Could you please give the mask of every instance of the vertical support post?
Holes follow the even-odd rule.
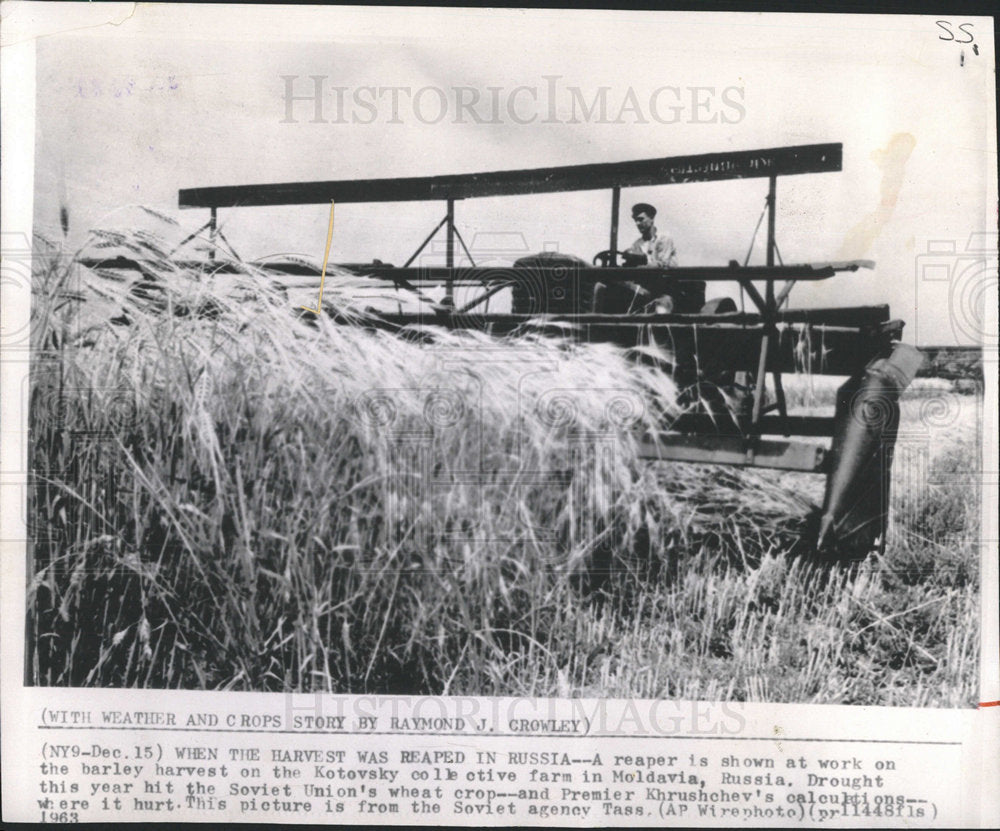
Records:
[[[762,337],[753,402],[752,417],[752,429],[755,433],[761,415],[763,396],[766,383],[766,377],[767,361],[769,348],[770,334],[766,327]]]
[[[611,223],[610,230],[610,243],[609,248],[610,252],[609,261],[609,265],[613,267],[617,266],[618,232],[618,228],[620,208],[620,187],[616,186],[612,189]]]
[[[450,270],[454,269],[454,253],[455,239],[454,216],[454,199],[450,197],[447,201],[446,226],[446,267]],[[446,291],[445,296],[442,301],[442,305],[454,307],[454,282],[453,275],[450,271],[446,279]]]
[[[210,234],[211,247],[209,251],[209,259],[214,261],[216,257],[215,245],[217,230],[217,208],[213,206],[210,210],[209,230]]]
[[[755,383],[750,430],[752,443],[757,433],[763,406],[763,400],[766,387],[766,376],[771,338],[772,334],[778,334],[775,326],[776,308],[773,278],[766,280],[765,307],[762,313],[763,331],[761,342],[757,373]],[[767,199],[768,219],[766,255],[766,263],[768,267],[774,266],[776,199],[776,176],[769,176],[769,186]],[[747,463],[752,462],[755,454],[754,444],[750,443],[747,452]],[[776,384],[780,390],[780,377],[775,373]],[[783,404],[783,389],[780,398]]]
[[[776,185],[777,177],[773,175],[769,177],[769,188],[767,200],[768,210],[768,218],[766,263],[769,268],[774,265],[775,239],[776,197]],[[766,296],[768,311],[773,311],[774,301],[774,280],[767,280]]]
[[[772,175],[769,179],[768,206],[768,225],[767,266],[773,266],[776,252],[775,228],[776,210],[776,185],[777,177]],[[767,280],[766,299],[767,313],[770,320],[769,328],[777,341],[777,330],[775,324],[779,304],[775,301],[774,280]],[[787,430],[787,407],[780,372],[772,372],[779,414],[786,422]]]
[[[769,177],[769,190],[767,200],[768,207],[767,252],[767,266],[774,266],[775,234],[776,198],[776,185],[777,177],[773,175]]]

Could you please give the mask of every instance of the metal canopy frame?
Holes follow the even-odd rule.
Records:
[[[753,178],[766,178],[807,173],[840,171],[842,163],[842,143],[807,145],[616,162],[437,176],[342,180],[195,188],[179,190],[179,208],[210,208],[345,203],[452,200],[508,195],[521,195]]]
[[[775,239],[778,177],[842,170],[842,144],[819,144],[608,163],[425,177],[325,181],[184,189],[178,192],[180,208],[209,208],[210,221],[191,237],[208,229],[213,242],[218,234],[219,208],[283,205],[441,200],[446,214],[401,268],[359,263],[349,268],[421,294],[420,285],[445,285],[444,301],[430,303],[431,315],[381,314],[361,324],[413,334],[415,324],[463,328],[485,325],[489,331],[514,332],[528,325],[566,334],[566,323],[598,339],[634,343],[640,332],[664,333],[682,357],[673,359],[676,366],[703,348],[725,366],[754,376],[750,418],[737,418],[737,434],[716,431],[711,405],[680,417],[666,434],[639,437],[642,458],[757,466],[828,474],[818,545],[871,545],[876,531],[885,545],[888,460],[895,437],[891,425],[879,430],[860,423],[838,403],[835,417],[789,416],[780,374],[799,362],[801,345],[788,336],[820,337],[818,371],[852,376],[839,392],[874,401],[885,397],[898,416],[898,396],[919,369],[921,354],[898,342],[903,323],[890,320],[887,306],[782,311],[798,280],[825,280],[837,273],[874,265],[866,261],[784,266]],[[456,202],[467,198],[593,190],[611,190],[609,251],[605,268],[575,267],[583,277],[605,284],[629,281],[648,289],[674,286],[681,281],[734,280],[752,301],[756,313],[716,313],[649,315],[474,315],[466,314],[528,272],[544,281],[567,273],[567,266],[547,269],[543,261],[517,269],[478,269],[455,223]],[[622,188],[752,178],[767,179],[767,193],[754,238],[767,215],[765,266],[748,267],[753,241],[742,268],[735,260],[724,268],[617,268],[618,229]],[[446,231],[444,268],[411,268],[413,262],[443,226]],[[480,285],[485,292],[456,310],[454,302],[455,285]],[[877,479],[883,508],[857,502],[855,491],[868,492]],[[764,436],[832,437],[831,448]],[[766,406],[764,399],[768,373],[773,379],[776,401]],[[472,266],[455,268],[456,239]],[[304,274],[271,262],[265,268]],[[812,369],[817,359],[808,347],[806,362]]]
[[[662,294],[679,281],[732,281],[738,283],[754,305],[756,313],[644,315],[640,317],[592,314],[530,315],[476,315],[491,331],[510,332],[523,326],[571,323],[600,338],[626,342],[641,330],[690,333],[706,342],[740,341],[742,363],[747,363],[747,337],[760,346],[747,370],[755,379],[749,424],[741,437],[679,435],[675,441],[643,447],[647,457],[749,464],[818,471],[824,463],[812,445],[762,440],[765,433],[832,435],[832,420],[789,416],[780,374],[795,358],[781,328],[798,325],[837,343],[844,358],[830,362],[838,370],[870,359],[877,345],[898,334],[901,324],[889,321],[886,307],[781,311],[797,281],[827,280],[837,273],[874,265],[867,261],[797,265],[774,264],[778,251],[775,239],[777,183],[780,176],[839,171],[842,167],[842,144],[830,143],[617,162],[425,177],[341,180],[180,189],[177,200],[180,208],[209,208],[209,221],[186,241],[207,229],[213,241],[220,235],[218,212],[221,208],[338,203],[362,203],[442,200],[446,213],[400,269],[375,263],[346,265],[350,269],[413,291],[430,304],[431,316],[382,314],[375,325],[403,329],[422,322],[458,329],[469,325],[467,314],[523,276],[524,268],[478,268],[455,222],[456,202],[469,198],[611,189],[611,207],[608,268],[578,267],[578,274],[607,284],[632,282]],[[765,265],[753,267],[733,261],[723,268],[624,268],[616,266],[622,188],[754,178],[767,179]],[[411,265],[443,227],[446,234],[444,267],[415,267]],[[479,285],[485,291],[456,310],[455,285]],[[313,274],[313,270],[296,263],[267,263],[262,267],[287,274]],[[531,266],[530,273],[542,281],[566,276],[566,267],[552,268]],[[430,303],[419,287],[443,284],[444,299]],[[767,406],[764,402],[767,375],[771,373],[777,401]],[[692,415],[680,427],[698,432],[707,426]],[[455,268],[456,240],[471,266]],[[763,292],[753,283],[764,282]]]
[[[605,163],[439,176],[304,182],[182,189],[177,196],[180,208],[210,208],[211,214],[207,227],[214,240],[219,208],[226,207],[443,200],[446,205],[445,215],[400,269],[375,265],[361,268],[368,276],[387,279],[426,298],[417,287],[417,283],[445,285],[443,300],[431,304],[436,324],[455,325],[454,315],[465,315],[516,280],[515,268],[510,270],[510,282],[504,279],[504,269],[478,269],[455,223],[455,202],[466,198],[592,190],[611,188],[611,207],[608,268],[596,269],[603,283],[633,281],[646,287],[658,284],[665,286],[683,280],[723,280],[739,282],[759,313],[760,349],[756,366],[747,460],[753,461],[763,417],[776,408],[784,425],[790,425],[780,371],[775,367],[772,352],[779,339],[779,312],[797,281],[827,279],[836,272],[870,265],[864,262],[836,263],[814,266],[775,267],[775,236],[777,181],[780,176],[839,171],[842,166],[842,144],[831,143]],[[741,268],[734,260],[727,269],[643,269],[617,267],[618,227],[622,188],[766,177],[768,186],[765,208],[767,216],[766,266]],[[481,280],[484,292],[457,310],[454,302],[456,238],[472,266],[458,275],[463,282]],[[411,268],[413,262],[444,226],[446,233],[444,268]],[[767,372],[771,371],[777,402],[764,406]],[[547,275],[544,267],[531,269],[544,279]],[[763,295],[754,284],[755,280],[765,282]],[[776,293],[775,280],[785,281]]]
[[[410,257],[404,267],[409,267],[443,225],[446,229],[445,268],[455,268],[455,242],[456,238],[474,267],[475,263],[455,223],[455,202],[466,198],[612,189],[609,243],[610,266],[617,266],[618,226],[621,188],[754,178],[769,179],[767,264],[774,265],[775,186],[779,176],[838,171],[842,168],[842,144],[834,143],[647,159],[643,160],[437,176],[263,184],[182,189],[178,195],[179,208],[210,208],[210,220],[196,234],[207,228],[213,241],[218,231],[218,208],[338,203],[360,203],[445,200],[446,215]],[[453,282],[446,277],[443,307],[454,307]],[[768,286],[768,298],[773,298],[773,287]]]

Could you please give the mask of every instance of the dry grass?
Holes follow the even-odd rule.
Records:
[[[83,302],[65,302],[69,265],[37,275],[32,334],[35,347],[49,351],[32,369],[31,447],[34,572],[29,590],[32,676],[37,684],[223,689],[627,696],[965,706],[974,701],[978,652],[977,514],[965,492],[932,484],[897,495],[893,541],[885,553],[845,571],[797,557],[801,527],[814,493],[787,478],[721,468],[640,463],[626,426],[655,425],[677,405],[670,380],[611,345],[568,345],[530,336],[503,343],[473,334],[442,334],[431,344],[289,314],[290,300],[255,270],[214,280],[177,271],[156,236],[104,234],[107,244],[157,262],[157,290],[138,293],[107,275],[84,275]],[[361,320],[349,277],[328,277],[324,305]],[[963,438],[935,462],[960,473],[977,446]]]

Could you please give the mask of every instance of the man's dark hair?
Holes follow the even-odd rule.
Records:
[[[651,218],[655,218],[657,211],[655,207],[647,203],[637,203],[632,208],[632,217],[635,218],[641,213],[645,213]]]

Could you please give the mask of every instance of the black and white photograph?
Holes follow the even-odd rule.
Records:
[[[5,334],[5,359],[31,362],[20,397],[28,417],[23,510],[27,532],[23,681],[30,687],[715,701],[975,709],[980,700],[985,374],[995,368],[996,174],[992,23],[978,18],[431,9],[258,9],[254,29],[227,10],[232,29],[157,25],[171,10],[153,3],[119,26],[51,34],[36,43],[32,234],[4,233],[4,283],[31,294],[29,327]],[[311,21],[311,41],[281,36],[288,20]]]

